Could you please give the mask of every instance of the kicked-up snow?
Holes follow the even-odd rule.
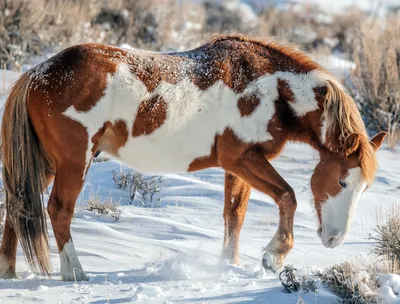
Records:
[[[53,270],[51,279],[38,276],[29,271],[19,247],[17,257],[17,279],[9,280],[0,279],[0,303],[297,303],[301,298],[306,303],[337,303],[338,299],[322,286],[316,293],[310,292],[285,293],[276,274],[264,271],[261,267],[262,251],[274,234],[279,220],[277,207],[271,198],[253,189],[240,241],[240,251],[241,265],[229,265],[219,262],[223,238],[223,170],[213,169],[183,174],[164,175],[161,193],[161,208],[145,208],[129,205],[129,193],[116,187],[112,178],[114,172],[121,171],[121,164],[112,160],[107,162],[93,163],[86,178],[85,187],[78,201],[77,211],[71,226],[74,243],[82,265],[89,278],[87,282],[64,282],[60,280],[60,261],[54,236],[49,222],[49,237]],[[272,162],[277,170],[295,190],[298,202],[294,228],[295,246],[287,258],[286,263],[291,264],[305,274],[344,261],[357,262],[361,258],[369,261],[375,258],[368,254],[372,244],[365,238],[375,224],[376,210],[383,211],[393,203],[400,203],[400,148],[390,152],[385,146],[378,151],[379,170],[375,181],[362,196],[348,237],[344,244],[334,249],[325,249],[317,235],[317,222],[309,184],[312,172],[319,158],[308,146],[289,144],[281,156]],[[80,208],[93,193],[105,198],[111,197],[121,203],[121,215],[117,222],[109,215],[98,215]],[[380,278],[382,298],[388,303],[396,303],[400,284],[399,278],[388,275]]]

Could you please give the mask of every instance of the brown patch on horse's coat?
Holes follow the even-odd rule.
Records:
[[[209,155],[201,157],[196,158],[189,164],[188,171],[189,172],[200,170],[211,167],[222,167],[229,172],[229,165],[237,161],[244,152],[250,148],[255,146],[255,144],[248,143],[244,143],[238,138],[233,130],[227,127],[222,134],[215,136],[215,140]]]
[[[210,43],[214,45],[225,42],[237,43],[241,43],[245,49],[255,53],[261,57],[268,60],[269,67],[265,72],[270,73],[271,66],[276,71],[287,71],[297,73],[306,73],[316,69],[324,70],[320,65],[313,60],[305,53],[299,49],[295,45],[283,44],[276,42],[250,38],[239,34],[237,35],[214,35]]]
[[[259,106],[260,102],[260,98],[256,95],[258,94],[252,93],[254,94],[248,94],[243,96],[239,98],[238,102],[238,106],[240,113],[242,117],[251,115],[256,109]]]
[[[278,92],[280,97],[287,101],[291,102],[295,102],[294,94],[293,93],[287,81],[286,80],[278,79]]]
[[[113,123],[109,122],[109,121],[105,123],[103,128],[92,138],[94,144],[93,151],[104,151],[114,156],[118,157],[118,152],[119,148],[123,147],[127,141],[129,136],[128,131],[128,127],[125,121],[119,120]],[[95,141],[98,137],[98,144],[96,145]]]
[[[136,117],[133,127],[132,134],[133,137],[150,134],[160,127],[163,124],[167,117],[167,109],[168,105],[160,95],[156,95],[148,99],[143,101],[139,106]]]
[[[127,61],[130,71],[143,82],[149,92],[154,92],[161,82],[166,82],[172,84],[178,83],[184,75],[184,68],[179,69],[179,65],[184,66],[184,62],[188,60],[179,56],[167,55],[169,54],[154,53],[143,56],[135,55],[137,54],[130,53]]]

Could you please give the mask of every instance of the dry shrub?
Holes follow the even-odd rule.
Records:
[[[352,277],[355,271],[354,266],[351,264],[346,262],[339,265],[335,265],[328,269],[318,275],[326,286],[336,295],[341,298],[341,302],[347,304],[366,303],[359,291],[359,287],[358,284],[354,284]]]
[[[134,1],[126,0],[112,0],[107,3],[93,20],[93,24],[100,24],[100,26],[105,32],[105,36],[104,40],[111,44],[116,44],[127,43],[135,47],[152,50],[180,50],[198,45],[203,33],[203,27],[205,16],[204,8],[198,3],[192,3],[188,2],[180,3],[174,0],[138,0]],[[124,21],[119,22],[122,12]]]
[[[261,12],[260,19],[260,27],[259,31],[261,36],[273,36],[285,41],[294,43],[311,52],[319,52],[328,50],[329,55],[333,51],[342,52],[349,49],[350,42],[353,38],[354,34],[354,29],[357,28],[359,23],[367,17],[360,9],[353,7],[339,14],[329,15],[316,5],[301,5],[294,3],[289,7],[283,10],[273,6],[268,7]]]
[[[376,213],[377,225],[372,229],[372,233],[368,234],[367,238],[373,241],[371,253],[380,258],[383,263],[382,267],[388,268],[385,272],[399,273],[400,259],[400,208],[397,204],[393,204],[384,214],[377,209]]]
[[[0,63],[2,68],[6,67],[9,69],[19,69],[20,66],[28,56],[41,53],[47,47],[63,43],[73,43],[77,40],[82,41],[82,30],[86,21],[90,21],[90,17],[95,0],[51,0],[5,0],[0,2]]]
[[[400,35],[400,13],[389,16],[386,20],[377,20],[365,22],[360,26],[358,36],[353,45],[353,57],[356,64],[356,68],[353,72],[352,79],[354,86],[354,94],[360,103],[362,112],[368,128],[378,130],[376,131],[387,130],[389,134],[388,139],[389,146],[395,146],[400,136]]]
[[[123,170],[120,172],[113,172],[113,179],[117,187],[121,189],[129,191],[130,200],[130,204],[135,201],[137,202],[139,206],[152,208],[157,207],[161,207],[161,203],[160,192],[162,185],[163,181],[161,176],[145,176],[138,172],[131,170]]]
[[[318,289],[321,284],[339,297],[341,303],[352,304],[376,303],[377,295],[378,283],[374,278],[376,277],[376,273],[370,274],[361,270],[353,264],[346,262],[338,265],[335,265],[321,272],[321,271],[311,275],[296,277],[296,269],[289,265],[285,266],[284,270],[280,273],[279,278],[283,286],[287,292],[297,292],[301,291],[306,292],[313,292],[318,293]]]
[[[119,208],[119,204],[110,197],[110,198],[105,199],[105,200],[94,194],[92,194],[89,198],[89,200],[85,203],[87,204],[82,205],[80,209],[85,210],[96,213],[96,214],[105,215],[111,215],[114,219],[114,221],[118,221],[120,216],[121,212]]]

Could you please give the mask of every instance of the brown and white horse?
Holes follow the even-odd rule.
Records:
[[[243,223],[251,188],[255,188],[272,197],[279,207],[280,223],[276,234],[265,249],[263,264],[275,270],[281,267],[286,256],[293,246],[293,221],[297,203],[292,189],[268,161],[278,155],[287,141],[297,141],[309,144],[320,153],[320,161],[314,171],[311,182],[319,224],[318,233],[326,247],[336,247],[344,241],[362,192],[371,184],[377,167],[375,151],[381,144],[386,134],[381,132],[370,141],[356,105],[340,84],[324,69],[304,54],[293,47],[253,40],[240,36],[218,36],[208,43],[194,50],[178,53],[158,53],[135,50],[126,50],[98,44],[87,44],[70,47],[22,75],[13,88],[5,106],[1,130],[4,186],[6,190],[7,216],[0,251],[0,277],[15,277],[16,248],[19,239],[28,262],[33,270],[46,274],[50,271],[46,222],[41,193],[54,178],[54,183],[47,207],[60,255],[62,280],[87,280],[72,242],[70,227],[75,205],[93,156],[101,150],[142,172],[155,173],[186,172],[221,166],[225,171],[225,233],[222,258],[239,264],[238,250],[239,234]]]

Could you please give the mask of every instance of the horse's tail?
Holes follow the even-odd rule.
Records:
[[[3,176],[7,213],[8,218],[19,239],[27,261],[31,269],[36,272],[48,275],[50,270],[49,250],[45,210],[44,211],[42,193],[46,185],[46,172],[50,167],[50,162],[42,148],[38,138],[34,130],[28,113],[27,104],[31,79],[28,71],[15,83],[5,105],[3,115],[1,133],[1,147],[3,166]]]

